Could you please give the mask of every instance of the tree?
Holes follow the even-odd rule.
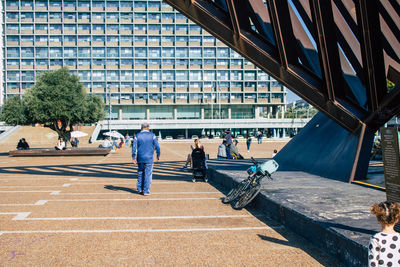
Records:
[[[81,123],[92,123],[104,119],[104,102],[100,97],[93,95],[88,95],[82,83],[80,83],[78,75],[71,75],[68,69],[64,68],[54,71],[45,72],[38,77],[35,85],[26,92],[21,99],[15,97],[7,99],[3,107],[0,119],[11,125],[19,124],[23,125],[39,123],[57,132],[59,136],[66,140],[70,140],[70,133],[73,129],[73,125]]]

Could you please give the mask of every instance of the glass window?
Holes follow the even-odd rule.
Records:
[[[76,25],[74,24],[65,24],[64,26],[64,30],[67,31],[71,31],[75,32],[76,30]]]
[[[113,35],[109,36],[107,36],[107,42],[119,42],[119,36]]]
[[[195,24],[191,24],[190,27],[190,31],[201,31],[201,27]]]
[[[62,48],[51,47],[50,50],[50,57],[54,58],[58,58],[62,57]]]
[[[22,71],[21,73],[21,77],[22,81],[34,81],[34,71]]]
[[[75,44],[76,40],[76,36],[70,36],[66,35],[68,36],[64,36],[64,41],[67,42],[74,42]]]
[[[120,6],[126,8],[124,7],[132,8],[133,6],[133,2],[131,1],[121,1],[120,4]]]
[[[182,58],[183,57],[187,57],[189,56],[189,52],[188,48],[184,47],[177,47],[176,50],[176,57]]]
[[[129,47],[123,47],[125,48],[121,48],[121,57],[133,57],[133,48]]]
[[[32,12],[22,12],[21,15],[21,19],[33,19],[34,16]]]
[[[174,20],[175,16],[175,14],[173,13],[162,13],[162,19],[165,20],[163,19],[168,20]]]
[[[34,48],[21,48],[21,56],[24,57],[34,57]],[[18,53],[19,51],[19,49],[17,48],[15,49],[18,49]],[[10,49],[9,47],[8,50]]]
[[[134,15],[134,19],[137,20],[147,20],[147,13],[136,13],[135,11]]]
[[[204,57],[210,57],[215,58],[216,56],[216,49],[214,48],[204,48]]]
[[[256,72],[254,71],[245,71],[245,72],[244,76],[245,80],[256,80]]]
[[[159,21],[161,18],[161,14],[159,13],[149,13],[148,15],[149,19],[154,20],[155,20]]]
[[[149,111],[150,111],[150,119],[173,119],[174,109],[172,106],[163,106],[159,105],[157,106],[152,106]],[[152,99],[161,99],[161,94],[155,94],[154,98]]]
[[[176,41],[178,42],[182,42],[187,43],[188,41],[188,37],[186,36],[176,36]]]
[[[21,30],[24,31],[33,31],[34,27],[33,24],[21,24]]]
[[[149,8],[159,9],[161,5],[160,2],[156,1],[158,2],[155,1],[153,2],[149,2],[148,5]]]
[[[19,89],[19,83],[7,83],[7,89]]]
[[[134,76],[135,80],[147,80],[147,71],[143,70],[137,70],[134,72]]]
[[[243,80],[243,72],[238,70],[234,70],[236,71],[231,71],[231,79],[237,81],[239,81]]]
[[[186,66],[190,65],[189,64],[189,60],[185,59],[177,59],[176,62],[177,65]]]
[[[62,36],[50,36],[50,42],[62,42]]]
[[[33,66],[34,62],[34,60],[30,59],[25,59],[21,60],[21,65],[24,66]]]
[[[217,65],[220,66],[228,66],[229,64],[229,59],[218,59],[217,61]]]
[[[164,70],[162,73],[162,80],[165,81],[174,81],[175,79],[175,72],[171,70]]]
[[[48,13],[42,12],[36,12],[35,15],[36,19],[43,19],[47,20],[48,18]]]
[[[20,75],[19,71],[7,71],[7,81],[20,81]]]
[[[117,19],[118,21],[119,17],[119,13],[113,12],[108,12],[110,13],[106,13],[106,18],[109,19]]]
[[[161,41],[161,37],[159,36],[149,36],[148,39],[148,41],[154,43],[158,43],[158,45]]]
[[[161,65],[161,60],[159,59],[149,59],[149,65]]]
[[[119,26],[121,31],[125,31],[132,32],[133,30],[133,25],[131,24],[122,24]]]
[[[36,48],[36,57],[46,57],[47,59],[48,55],[48,48]]]
[[[17,24],[7,24],[7,30],[10,31],[18,31],[19,29],[19,25]]]
[[[62,29],[62,24],[50,24],[50,31],[60,31],[61,33]]]
[[[86,7],[90,8],[90,1],[83,1],[79,0],[78,2],[78,6],[81,7]]]
[[[172,47],[164,47],[162,53],[162,57],[174,57],[175,55],[175,51],[173,50],[176,50]]]
[[[24,0],[21,1],[21,6],[24,7],[33,7],[33,1],[29,0],[26,1]],[[16,6],[18,6],[18,1],[11,1],[16,3],[15,7]],[[10,2],[10,1],[7,1],[7,3]]]
[[[176,24],[176,30],[178,31],[187,33],[188,29],[188,25],[182,25],[178,24],[177,26]],[[178,18],[178,16],[180,14],[176,14]]]
[[[27,35],[23,35],[22,37],[21,35],[21,41],[24,42],[32,42],[34,41],[34,37],[32,36]]]
[[[216,66],[216,60],[214,59],[204,59],[204,65],[215,66]]]
[[[93,57],[99,57],[104,58],[105,56],[105,48],[98,48],[94,47],[93,50]]]
[[[105,6],[105,2],[103,1],[94,1],[92,2],[93,6],[93,7],[97,7],[104,8]]]
[[[100,36],[97,35],[93,36],[93,41],[96,42],[104,42],[105,40],[105,36]]]
[[[78,50],[78,56],[84,58],[90,58],[91,56],[91,49],[89,48],[83,47],[85,48],[80,47]]]
[[[46,31],[46,33],[48,29],[48,25],[46,24],[36,24],[35,27],[37,31]]]
[[[62,5],[62,1],[58,0],[51,0],[50,3],[50,7],[61,7]]]
[[[7,12],[6,18],[7,17],[9,19],[18,19],[19,17],[19,13],[17,12]]]
[[[67,59],[65,60],[64,61],[66,66],[76,66],[76,61],[78,60],[74,59]]]
[[[86,19],[90,20],[90,13],[89,13],[82,12],[78,13],[78,19]]]
[[[142,65],[147,66],[147,59],[135,59],[135,65]]]
[[[104,20],[105,16],[105,14],[103,13],[92,13],[93,19],[99,19]]]
[[[137,8],[146,8],[147,6],[147,2],[145,1],[134,1],[134,7]]]
[[[93,64],[99,66],[104,66],[105,64],[105,60],[103,59],[93,59]]]
[[[117,48],[107,48],[107,57],[119,57],[119,49]]]
[[[107,24],[107,31],[117,31],[119,30],[119,26],[116,24]]]
[[[93,31],[99,31],[104,32],[105,30],[105,25],[103,24],[92,24],[92,27]]]
[[[163,59],[162,61],[162,65],[174,65],[175,64],[175,60],[173,59]]]
[[[161,80],[161,71],[157,70],[153,70],[149,71],[149,80]]]
[[[186,20],[187,22],[187,19],[184,15],[180,13],[176,13],[176,19],[179,20]]]
[[[89,42],[91,41],[91,37],[88,35],[79,35],[78,37],[78,41],[81,42]]]
[[[176,74],[176,80],[181,81],[183,81],[188,80],[189,74],[188,76],[188,71],[181,70],[177,70],[175,76]]]
[[[105,81],[105,71],[95,70],[93,70],[92,76],[94,81]]]
[[[201,48],[195,47],[197,48],[193,48],[191,47],[189,51],[189,55],[191,58],[195,58],[202,57],[202,52]]]
[[[119,71],[115,70],[110,70],[108,71],[107,72],[107,81],[118,81],[119,79]]]
[[[130,44],[133,40],[133,36],[125,35],[122,35],[120,38],[122,43],[123,42],[130,42]]]
[[[162,40],[163,44],[165,42],[169,42],[174,43],[175,37],[173,36],[162,36]]]
[[[64,18],[67,19],[74,19],[75,21],[76,17],[76,13],[74,12],[64,12]]]
[[[48,5],[48,1],[46,0],[36,0],[35,2],[35,6],[38,7],[46,7],[46,9]]]
[[[229,48],[217,48],[217,57],[229,57]]]
[[[46,42],[47,44],[48,40],[48,36],[46,35],[38,35],[40,36],[36,36],[36,42]]]
[[[229,80],[229,71],[222,70],[218,70],[217,73],[217,80]]]
[[[155,58],[160,58],[161,56],[161,48],[155,47],[150,47],[149,50],[149,57],[152,58],[150,57]]]
[[[76,5],[76,1],[66,0],[64,0],[64,6],[67,7],[74,7],[75,9]]]
[[[214,81],[216,76],[216,72],[214,71],[210,71],[206,70],[208,71],[204,71],[204,80],[207,81]]]
[[[81,81],[90,81],[91,79],[91,75],[90,71],[80,71],[79,70],[78,75]]]
[[[7,61],[7,65],[12,66],[18,66],[19,64],[19,60],[17,59],[8,59]]]
[[[157,24],[149,24],[149,31],[155,31],[159,32],[161,29],[161,25]]]
[[[134,56],[137,57],[147,57],[147,49],[142,47],[136,47],[134,52]]]
[[[119,64],[119,59],[107,59],[106,62],[107,65],[112,66],[117,66],[118,68]]]
[[[122,59],[121,61],[121,65],[133,65],[133,60],[131,59]]]
[[[19,36],[17,35],[13,36],[12,34],[11,36],[7,36],[7,42],[19,42]]]
[[[64,65],[62,63],[62,59],[50,59],[50,65],[53,66],[60,66]]]
[[[133,14],[131,13],[120,13],[120,18],[125,20],[127,19],[132,20],[133,18]],[[121,6],[122,4],[124,2],[121,2]]]
[[[78,66],[90,66],[91,62],[89,59],[78,59]]]
[[[79,24],[78,27],[78,31],[89,31],[90,33],[90,24]]]
[[[133,80],[133,71],[121,71],[121,80],[125,81],[129,81]]]
[[[191,70],[189,76],[191,81],[201,81],[202,79],[202,72],[199,70]]]
[[[119,6],[119,5],[118,1],[107,1],[107,7],[118,8]]]
[[[162,31],[169,31],[174,32],[174,28],[175,28],[173,24],[163,24],[162,27]]]

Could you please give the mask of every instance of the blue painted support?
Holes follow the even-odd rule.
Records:
[[[371,150],[374,136],[374,132],[365,127],[360,130],[358,134],[352,134],[327,117],[323,113],[318,113],[274,158],[280,165],[280,171],[303,171],[329,178],[349,182],[355,179],[365,179],[367,173]]]

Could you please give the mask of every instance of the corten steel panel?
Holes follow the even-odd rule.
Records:
[[[166,2],[276,79],[321,111],[355,138],[351,144],[344,145],[343,151],[356,146],[345,172],[348,179],[361,178],[365,173],[365,164],[368,160],[367,155],[373,133],[394,115],[400,112],[400,87],[399,83],[400,63],[400,5],[394,0],[356,0],[352,1],[338,0],[325,1],[311,0],[293,0],[289,1],[257,0],[163,0]],[[387,79],[398,85],[389,92],[386,86]],[[309,129],[317,134],[325,134],[317,129]],[[323,150],[323,144],[316,142],[318,147]],[[321,116],[321,122],[326,119]]]
[[[358,132],[364,124],[374,129],[380,128],[377,124],[366,119],[379,112],[385,121],[395,114],[386,108],[395,102],[395,97],[390,97],[386,88],[386,70],[390,64],[392,68],[399,69],[400,40],[398,4],[392,1],[365,0],[349,1],[331,0],[333,1],[301,0],[286,1],[240,0],[212,1],[208,0],[164,0],[181,12],[285,85],[347,130],[353,133]],[[384,22],[385,27],[381,27],[380,21]],[[379,123],[384,123],[382,118]]]

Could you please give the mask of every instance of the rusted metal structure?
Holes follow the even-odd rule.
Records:
[[[312,122],[278,154],[278,161],[288,169],[302,170],[342,180],[351,180],[364,177],[366,173],[374,132],[394,115],[400,112],[400,3],[396,0],[222,0],[163,0],[179,11],[286,86],[323,113],[315,117]],[[389,91],[386,84],[387,79],[397,85]],[[311,138],[311,142],[304,145]]]

